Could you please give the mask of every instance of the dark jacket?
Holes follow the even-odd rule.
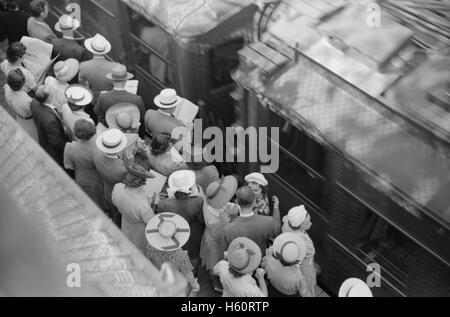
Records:
[[[22,10],[12,11],[0,12],[0,43],[4,38],[8,38],[9,44],[20,41],[23,36],[28,36],[27,25],[30,15]]]
[[[112,106],[118,103],[130,103],[135,105],[139,108],[141,116],[140,121],[142,123],[144,118],[146,109],[142,97],[130,93],[124,90],[113,90],[108,92],[100,94],[94,109],[94,111],[99,121],[107,127],[108,127],[105,119],[105,115],[108,109]],[[139,134],[142,138],[145,134],[145,128],[143,124],[140,125]]]
[[[53,38],[50,42],[53,46],[53,56],[60,54],[58,61],[63,61],[72,58],[76,59],[80,62],[86,61],[92,59],[93,57],[92,53],[91,53],[77,42],[76,40],[72,40],[64,38]]]
[[[40,146],[63,168],[63,157],[65,145],[70,140],[66,134],[61,120],[53,110],[35,100],[31,104],[31,112],[37,128]]]
[[[203,213],[203,198],[199,197],[190,197],[183,199],[170,198],[165,200],[161,200],[158,205],[158,213],[170,212],[175,213],[183,217],[188,222],[191,231],[189,239],[183,249],[187,251],[191,261],[199,258],[201,243],[205,227]]]

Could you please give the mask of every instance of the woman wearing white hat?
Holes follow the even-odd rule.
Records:
[[[291,232],[296,234],[302,239],[306,246],[306,255],[301,264],[301,269],[307,283],[307,290],[308,296],[314,297],[315,293],[316,279],[317,274],[314,260],[315,250],[313,242],[307,232],[312,225],[310,216],[303,205],[301,205],[290,209],[288,213],[283,219],[282,232]]]
[[[159,269],[161,268],[164,263],[168,263],[180,271],[184,276],[188,282],[191,288],[191,296],[198,292],[200,287],[193,273],[193,268],[188,255],[182,248],[189,240],[191,233],[190,227],[188,223],[184,218],[177,214],[168,212],[166,213],[161,213],[151,218],[146,227],[145,233],[148,244],[146,254],[150,261]]]
[[[273,205],[272,209],[269,202],[268,191],[268,182],[264,175],[260,173],[255,172],[247,175],[244,179],[245,179],[246,185],[250,187],[254,191],[255,195],[255,201],[253,207],[253,209],[256,214],[267,215],[267,216],[272,215],[275,219],[280,220],[279,200],[275,194],[272,198]]]
[[[187,220],[191,229],[191,235],[188,242],[185,247],[193,264],[194,268],[200,265],[200,248],[205,226],[203,215],[203,205],[204,201],[201,195],[201,189],[196,184],[196,180],[194,172],[187,170],[180,170],[171,174],[168,179],[168,187],[167,192],[169,197],[168,199],[160,200],[158,204],[158,212],[175,212]]]
[[[267,297],[268,293],[266,284],[264,278],[265,273],[263,269],[258,269],[262,259],[261,251],[258,245],[250,239],[244,237],[240,237],[235,239],[231,242],[225,255],[226,260],[219,261],[214,268],[214,274],[219,275],[223,288],[223,297]],[[251,275],[256,269],[255,275],[258,281],[258,285]]]
[[[272,247],[268,249],[268,253],[264,258],[261,265],[265,270],[272,286],[275,291],[271,295],[276,298],[277,293],[281,293],[281,296],[299,296],[306,297],[310,296],[307,291],[305,279],[301,271],[300,265],[304,260],[306,253],[306,246],[301,238],[297,235],[293,233],[283,233],[275,239]]]
[[[239,213],[239,207],[231,201],[235,194],[238,186],[238,182],[236,178],[232,176],[226,176],[220,180],[211,183],[207,188],[205,195],[206,201],[203,206],[203,214],[206,226],[201,246],[200,255],[202,259],[202,263],[210,273],[215,291],[221,291],[221,287],[217,280],[217,277],[212,274],[214,267],[221,259],[225,250],[222,249],[221,239],[224,225],[228,224],[232,215],[237,216]]]
[[[55,64],[53,68],[55,77],[49,76],[46,78],[44,83],[48,90],[50,94],[50,99],[52,104],[60,111],[62,111],[62,107],[67,101],[66,90],[69,85],[68,83],[76,77],[79,71],[79,62],[75,59],[71,58],[64,61],[60,61]]]
[[[350,278],[346,280],[345,280],[341,286],[339,290],[338,297],[373,297],[372,291],[371,290],[365,282],[357,278]]]

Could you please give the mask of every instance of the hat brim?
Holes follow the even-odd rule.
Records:
[[[79,20],[74,19],[74,27],[70,29],[66,29],[68,30],[66,31],[72,30],[72,31],[77,29],[79,28],[81,24]],[[62,30],[60,26],[60,22],[58,21],[55,25],[55,30],[61,33],[66,30]]]
[[[188,241],[190,236],[190,228],[188,222],[184,218],[177,214],[173,213],[161,213],[151,218],[146,227],[145,234],[148,242],[152,247],[162,251],[173,251],[178,249],[185,245]],[[177,232],[174,236],[177,240],[166,238],[160,235],[158,231],[157,232],[159,225],[163,219],[172,220],[176,225],[178,229],[188,229],[187,231]]]
[[[154,98],[154,104],[160,108],[167,109],[173,108],[176,107],[181,104],[184,99],[184,98],[177,96],[177,99],[175,103],[170,105],[166,105],[161,103],[161,97],[162,96],[158,95]]]
[[[196,183],[196,177],[194,172],[189,170],[181,170],[179,171],[174,172],[169,176],[168,180],[168,184],[169,188],[175,192],[178,191],[185,191],[188,189],[192,188]],[[177,173],[184,173],[187,178],[185,185],[186,186],[180,187],[178,187],[173,184],[173,175]]]
[[[357,278],[349,278],[342,284],[339,290],[338,297],[348,297],[348,295],[351,289],[355,287],[360,287],[363,291],[363,292],[360,297],[371,297],[373,296],[371,291],[369,287],[361,280]]]
[[[84,107],[92,103],[94,97],[93,93],[90,89],[85,86],[78,84],[74,84],[69,86],[68,86],[65,91],[65,95],[67,99],[67,101],[75,105],[80,107]],[[85,92],[83,100],[78,101],[74,101],[69,98],[68,97],[67,92],[71,89],[76,88],[76,87],[84,90]]]
[[[122,129],[117,122],[117,117],[119,114],[124,112],[129,114],[132,119],[132,127],[136,127],[140,121],[140,113],[139,109],[136,105],[128,103],[120,103],[110,107],[107,111],[105,115],[105,119],[111,129],[112,128]]]
[[[218,193],[214,197],[210,199],[208,197],[207,201],[210,206],[216,209],[219,209],[226,205],[234,196],[238,187],[238,182],[235,177],[231,176],[226,176],[223,180],[221,187]]]
[[[239,270],[233,267],[233,269],[239,273],[243,274],[247,274],[251,273],[258,268],[261,262],[262,258],[262,253],[260,247],[253,241],[247,238],[240,237],[233,240],[230,244],[228,248],[228,255],[232,254],[236,250],[241,249],[240,244],[242,244],[248,249],[252,250],[254,253],[254,255],[250,256],[250,261],[246,268]]]
[[[62,81],[67,82],[73,79],[77,74],[79,72],[80,64],[77,59],[70,58],[65,61],[68,65],[68,71],[63,75],[57,76],[56,74],[55,76],[58,80]]]
[[[88,51],[89,51],[94,54],[101,55],[105,55],[109,53],[111,51],[112,47],[111,43],[108,41],[106,42],[106,46],[104,50],[100,52],[96,50],[92,47],[92,42],[93,38],[89,38],[84,41],[84,45]]]
[[[119,153],[124,150],[127,146],[127,137],[124,135],[123,134],[122,139],[119,145],[113,148],[109,148],[103,145],[102,139],[102,135],[99,135],[96,140],[96,145],[98,149],[102,152],[106,154],[115,154]]]
[[[255,177],[251,174],[248,175],[243,179],[247,182],[253,182],[257,183],[262,186],[264,187],[268,185],[268,181],[266,180],[261,180]]]
[[[306,255],[306,245],[302,238],[297,233],[289,232],[285,232],[287,233],[283,233],[276,238],[273,245],[274,251],[280,253],[281,251],[281,247],[287,242],[293,241],[299,248],[300,250],[299,258],[296,260],[301,261],[303,261]]]

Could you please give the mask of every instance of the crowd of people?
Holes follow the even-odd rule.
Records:
[[[19,0],[6,0],[8,10],[0,18],[0,36],[8,39],[7,57],[0,66],[7,79],[4,89],[7,105],[14,110],[17,122],[74,180],[79,186],[112,220],[138,249],[157,267],[169,262],[184,275],[190,286],[190,295],[200,292],[197,276],[199,267],[206,266],[215,290],[229,297],[273,296],[315,297],[317,266],[314,261],[315,251],[314,244],[308,234],[312,219],[303,205],[293,207],[282,218],[278,198],[268,196],[268,182],[262,173],[252,173],[246,176],[242,185],[234,175],[220,175],[216,166],[204,162],[202,146],[194,145],[185,152],[175,146],[177,140],[172,139],[172,131],[176,128],[190,125],[174,117],[175,109],[184,103],[174,89],[164,89],[154,100],[154,105],[146,105],[140,96],[126,90],[126,82],[134,77],[125,66],[106,59],[112,44],[100,33],[88,39],[77,39],[73,32],[80,27],[80,22],[67,15],[62,15],[53,30],[45,21],[50,8],[45,0],[34,0],[29,4],[31,13],[19,10]],[[58,57],[43,82],[39,82],[22,64],[27,48],[20,41],[25,35],[54,45],[52,55]],[[345,297],[366,292],[363,282],[346,283]],[[158,184],[155,180],[162,178],[165,184]]]

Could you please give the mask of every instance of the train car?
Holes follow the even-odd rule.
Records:
[[[126,65],[140,82],[138,94],[143,97],[148,107],[153,107],[153,99],[161,89],[168,87],[175,88],[180,95],[204,107],[207,111],[201,111],[202,118],[211,124],[230,126],[234,121],[233,104],[229,94],[235,87],[229,72],[239,64],[237,53],[251,37],[253,18],[258,8],[253,0],[235,1],[184,1],[96,0],[70,1],[50,0],[51,10],[50,19],[54,24],[59,16],[67,12],[66,8],[69,3],[79,3],[81,10],[81,26],[79,35],[86,37],[101,33],[113,43],[110,58]]]
[[[358,277],[370,283],[374,296],[450,296],[450,237],[449,232],[450,210],[450,177],[449,112],[424,99],[420,111],[426,106],[429,112],[425,117],[411,104],[400,105],[387,97],[393,92],[398,92],[403,81],[408,81],[418,67],[426,67],[431,60],[417,47],[413,33],[392,22],[393,27],[401,29],[406,39],[397,49],[401,54],[405,48],[421,52],[413,55],[407,66],[401,69],[381,71],[361,57],[361,51],[344,50],[341,42],[329,35],[329,26],[353,9],[354,4],[343,1],[299,1],[283,0],[266,6],[259,22],[258,37],[239,52],[241,59],[240,67],[232,74],[238,85],[234,96],[240,124],[244,127],[279,127],[279,139],[268,137],[268,143],[276,143],[280,151],[279,168],[267,174],[270,188],[280,199],[282,214],[295,205],[304,204],[312,216],[311,236],[316,246],[316,260],[321,268],[318,283],[331,294],[337,295],[340,284],[349,277]],[[355,32],[356,27],[348,21],[358,21],[346,18],[347,24]],[[384,21],[393,21],[382,11]],[[249,167],[249,172],[259,168],[257,164]],[[391,42],[390,34],[386,32],[382,35]]]

